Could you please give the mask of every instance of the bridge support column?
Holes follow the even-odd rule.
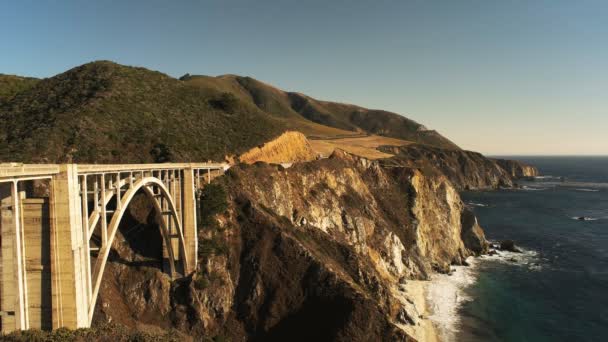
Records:
[[[0,187],[0,220],[1,233],[0,244],[0,271],[1,275],[0,282],[0,310],[2,322],[2,333],[8,333],[14,330],[28,329],[27,300],[27,285],[25,275],[23,233],[19,216],[20,196],[17,187],[17,182],[12,182]]]
[[[78,182],[77,166],[73,164],[62,164],[60,168],[60,173],[53,178],[51,193],[52,198],[50,211],[51,219],[51,271],[52,293],[52,323],[53,329],[64,327],[73,329],[88,326],[88,311],[89,301],[87,297],[87,276],[90,266],[86,264],[86,250],[83,245],[87,238],[83,236],[79,187]]]
[[[196,198],[194,176],[194,172],[191,166],[183,170],[183,204],[182,213],[183,222],[182,224],[186,249],[185,254],[187,258],[189,269],[184,271],[188,274],[196,270],[197,262],[197,251],[198,245],[196,207]]]

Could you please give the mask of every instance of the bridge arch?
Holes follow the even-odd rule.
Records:
[[[89,326],[92,320],[99,291],[104,272],[108,259],[110,250],[120,223],[132,199],[139,190],[143,191],[152,203],[155,211],[160,223],[160,230],[164,243],[169,255],[169,264],[171,276],[175,274],[175,253],[171,239],[168,224],[164,217],[166,214],[176,227],[179,244],[179,255],[184,271],[189,269],[189,265],[187,257],[185,240],[181,221],[174,201],[168,189],[161,179],[154,177],[145,177],[135,181],[120,199],[120,205],[118,205],[107,227],[107,242],[100,250],[91,275],[92,289],[89,306],[88,319]],[[166,201],[168,207],[164,212],[160,200]]]
[[[184,273],[193,272],[196,268],[198,248],[197,209],[196,192],[228,169],[230,165],[221,163],[108,164],[30,164],[10,163],[0,165],[0,199],[3,203],[0,209],[3,218],[1,236],[3,246],[12,250],[3,255],[9,267],[0,268],[0,282],[3,286],[0,292],[0,315],[6,313],[15,315],[1,321],[0,330],[5,333],[20,329],[39,328],[51,321],[53,329],[64,327],[74,329],[90,326],[104,271],[119,224],[124,221],[124,215],[136,193],[145,193],[157,216],[161,216],[159,228],[164,258],[169,257],[168,271],[175,272],[175,261],[184,266]],[[40,198],[34,198],[20,187],[25,182],[42,182]],[[42,289],[37,279],[44,271],[51,280],[50,285]],[[37,253],[35,249],[41,242],[48,246],[46,253]],[[48,238],[35,238],[39,232],[48,232]],[[98,244],[97,238],[97,233],[101,233]],[[53,304],[45,306],[50,300]]]

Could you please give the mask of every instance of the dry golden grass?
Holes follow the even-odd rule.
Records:
[[[239,158],[241,162],[251,164],[260,161],[268,163],[288,163],[309,161],[315,159],[316,155],[305,136],[299,132],[291,131],[283,134],[277,138],[264,144],[263,146],[253,148],[240,156]]]
[[[403,146],[413,143],[405,140],[379,136],[371,135],[370,136],[327,139],[310,140],[310,145],[315,152],[324,156],[328,156],[337,148],[338,148],[350,153],[370,159],[378,159],[391,157],[392,155],[378,151],[377,147],[385,145],[396,146]]]

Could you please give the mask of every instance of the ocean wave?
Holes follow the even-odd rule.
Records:
[[[598,192],[601,190],[597,189],[592,189],[582,188],[578,188],[573,190],[576,190],[574,191],[589,192]]]
[[[516,252],[506,251],[495,249],[491,249],[493,255],[487,255],[481,256],[481,260],[495,261],[497,262],[525,267],[532,271],[538,271],[542,269],[542,264],[539,258],[538,252],[531,250],[525,249],[518,246],[520,252]]]
[[[472,202],[467,202],[466,204],[471,206],[480,207],[488,207],[488,205],[487,204]]]
[[[598,218],[582,216],[574,216],[570,218],[574,220],[585,221],[595,221],[600,219]]]
[[[461,327],[461,318],[459,310],[463,304],[472,300],[471,296],[466,293],[466,289],[477,281],[479,274],[479,266],[486,262],[497,262],[524,267],[531,271],[541,271],[543,267],[538,252],[519,247],[521,253],[506,251],[494,250],[497,254],[466,258],[468,266],[451,266],[451,274],[435,274],[431,276],[431,280],[426,288],[427,301],[431,313],[428,317],[438,329],[440,335],[444,341],[455,341]],[[490,242],[491,245],[496,245],[496,242]]]
[[[544,187],[532,187],[524,185],[524,186],[521,187],[521,190],[530,191],[541,191],[549,189],[550,188]]]
[[[573,190],[580,191],[598,191],[602,189],[608,189],[608,183],[604,182],[595,182],[573,181],[547,181],[545,182],[540,182],[536,183],[532,182],[528,182],[527,185],[535,184],[546,187],[548,186],[551,187],[574,188]]]

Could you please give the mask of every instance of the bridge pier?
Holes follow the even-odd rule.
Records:
[[[27,302],[27,295],[25,285],[25,276],[22,249],[23,234],[22,234],[19,216],[19,195],[16,181],[9,183],[1,184],[0,191],[0,226],[2,236],[0,240],[1,246],[0,250],[1,262],[0,261],[1,271],[0,302],[2,325],[2,332],[4,333],[19,329],[25,329],[28,327]]]
[[[51,271],[52,293],[52,305],[53,309],[52,322],[53,329],[61,327],[65,327],[73,329],[88,326],[88,306],[86,273],[90,272],[90,266],[85,264],[86,256],[84,246],[85,239],[83,235],[77,166],[73,164],[60,165],[59,173],[53,179],[51,185]]]
[[[194,171],[192,167],[188,167],[183,170],[183,209],[183,221],[184,239],[186,242],[186,255],[189,262],[189,269],[185,270],[185,273],[188,274],[196,270],[197,264],[198,245],[196,207],[196,191],[195,186]]]

